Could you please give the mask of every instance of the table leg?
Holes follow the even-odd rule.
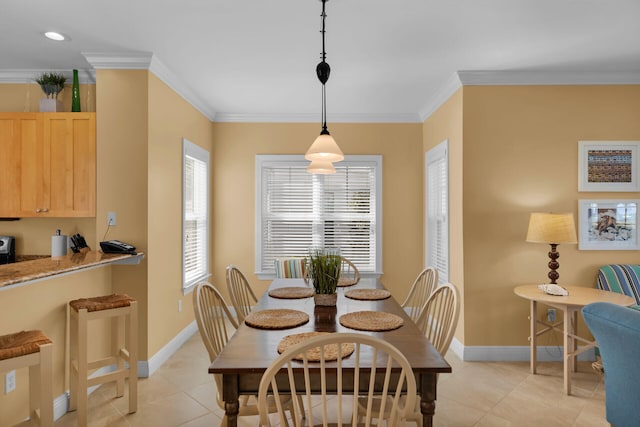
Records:
[[[431,373],[424,373],[420,375],[421,388],[420,395],[421,400],[420,403],[420,408],[423,418],[422,427],[433,427],[433,416],[435,413],[435,404],[437,380],[437,374]]]
[[[530,338],[529,336],[530,343],[530,370],[532,374],[536,374],[537,356],[536,328],[537,302],[534,300],[530,300]]]
[[[577,327],[578,323],[578,311],[573,309],[572,318],[572,337],[578,337],[578,331]],[[572,350],[573,354],[574,354],[572,363],[573,368],[573,372],[577,372],[577,355],[576,353],[578,349],[578,340],[574,338],[571,340],[573,341]]]
[[[228,375],[223,374],[223,399],[225,403],[225,415],[227,418],[227,427],[237,427],[237,418],[239,411],[239,406],[238,379],[237,375],[230,374]]]
[[[572,370],[572,364],[573,356],[570,356],[570,350],[573,346],[573,341],[571,337],[572,329],[571,325],[572,323],[571,313],[566,305],[563,309],[564,332],[563,343],[563,366],[564,386],[566,394],[569,395],[571,386],[570,381],[570,374]]]

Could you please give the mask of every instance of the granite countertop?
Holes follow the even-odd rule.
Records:
[[[138,263],[144,257],[144,253],[138,253],[137,255],[125,254],[106,254],[99,251],[89,251],[82,253],[76,253],[61,257],[37,257],[31,260],[9,264],[0,265],[0,289],[12,285],[21,284],[75,271],[108,264],[119,263]]]

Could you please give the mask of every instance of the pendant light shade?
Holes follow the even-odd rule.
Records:
[[[315,174],[332,174],[337,172],[331,161],[313,160],[307,168],[307,172]]]
[[[328,162],[336,162],[344,160],[344,155],[331,135],[327,133],[319,135],[310,147],[305,155],[305,159],[309,160],[313,162],[317,161]]]

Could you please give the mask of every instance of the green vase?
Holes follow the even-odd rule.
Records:
[[[73,72],[73,76],[72,97],[72,105],[71,112],[81,112],[80,96],[79,83],[78,74],[78,70],[74,68]]]

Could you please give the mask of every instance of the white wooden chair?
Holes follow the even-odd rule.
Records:
[[[196,320],[201,337],[209,354],[211,363],[215,359],[225,346],[233,332],[229,326],[234,328],[238,327],[224,299],[217,289],[209,283],[199,283],[193,294],[193,303]],[[238,416],[254,416],[259,414],[255,396],[241,395],[239,399],[240,406]],[[217,403],[221,409],[225,410],[225,404],[221,397],[222,385],[222,377],[218,374],[213,374],[217,389],[216,398]],[[280,397],[278,406],[290,411],[292,410],[291,395],[284,395]],[[269,397],[266,411],[275,412],[277,408],[274,399]],[[225,414],[221,424],[222,427],[227,426],[227,418]]]
[[[293,346],[280,355],[264,373],[259,387],[258,400],[261,426],[270,426],[267,395],[271,392],[276,397],[281,394],[276,376],[281,370],[285,370],[288,377],[281,380],[280,385],[287,384],[287,393],[297,396],[303,396],[306,404],[306,412],[297,399],[293,399],[294,413],[293,422],[296,427],[301,426],[302,418],[306,418],[310,425],[316,423],[325,426],[329,425],[329,417],[335,418],[337,425],[359,425],[358,400],[365,401],[364,410],[360,421],[369,424],[374,417],[380,418],[380,414],[385,412],[389,414],[387,425],[395,427],[403,423],[409,411],[414,410],[416,395],[416,386],[415,377],[407,360],[394,346],[378,338],[358,333],[333,333],[315,337]],[[342,349],[341,343],[353,343],[355,348],[353,354],[344,359],[338,356],[337,361],[327,361],[328,345],[334,344],[334,349]],[[320,369],[320,403],[313,407],[310,371]],[[374,380],[377,376],[376,384],[383,385],[383,402],[389,402],[389,406],[381,405],[379,413],[374,413],[372,405],[366,403],[374,401]],[[337,408],[328,409],[327,400],[328,395],[327,382],[335,382],[337,386]],[[352,383],[345,383],[344,364],[351,366],[355,370]],[[361,368],[360,357],[375,361],[371,368],[376,375],[369,375],[369,369]],[[307,351],[318,347],[320,362],[309,361]],[[391,387],[392,366],[399,379],[396,387]],[[364,380],[369,383],[368,391],[361,394],[357,391]],[[278,405],[278,412],[281,424],[287,421],[283,408]],[[343,423],[343,414],[351,420]],[[303,361],[293,360],[301,356]],[[367,347],[373,353],[368,355]],[[348,405],[343,398],[350,400]],[[299,381],[295,383],[294,375]],[[403,394],[408,395],[401,400]]]
[[[446,283],[436,288],[427,299],[423,305],[415,325],[424,333],[438,352],[444,356],[447,352],[455,332],[459,316],[460,308],[459,293],[456,287],[450,283]],[[416,399],[414,411],[407,414],[406,420],[416,422],[417,426],[422,426],[422,416],[419,405],[419,400]],[[365,402],[359,401],[359,410],[362,415],[365,410]],[[374,408],[379,408],[380,401],[374,403]],[[384,418],[389,418],[389,413],[385,412]]]
[[[229,265],[226,269],[226,281],[232,304],[235,310],[238,321],[239,324],[243,322],[245,317],[248,315],[252,308],[257,302],[257,298],[251,288],[246,277],[238,268],[233,265]]]
[[[419,273],[411,287],[404,302],[401,305],[405,310],[411,319],[416,322],[423,308],[424,304],[431,294],[437,285],[437,271],[432,267],[427,267]]]
[[[339,281],[337,286],[349,286],[354,285],[358,283],[360,279],[360,275],[359,271],[353,262],[346,258],[342,257],[341,269]]]

